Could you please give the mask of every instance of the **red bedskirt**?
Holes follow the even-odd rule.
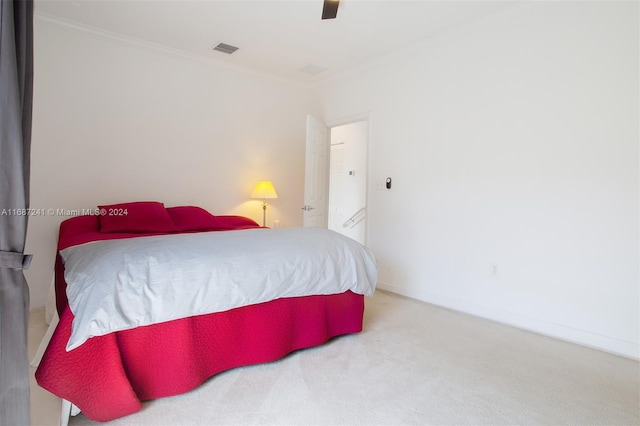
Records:
[[[64,310],[58,326],[36,372],[36,379],[40,386],[78,406],[88,418],[98,421],[107,421],[139,411],[142,401],[184,393],[195,388],[213,375],[235,367],[274,361],[295,350],[320,345],[335,336],[361,331],[364,308],[364,296],[348,292],[335,295],[320,295],[281,299],[223,312],[177,320],[91,338],[79,348],[66,352],[65,347],[70,335],[73,315],[67,306]]]

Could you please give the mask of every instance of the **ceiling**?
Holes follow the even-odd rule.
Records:
[[[418,42],[512,6],[514,1],[402,0],[340,0],[337,19],[321,20],[322,0],[146,0],[140,1],[118,0],[103,1],[89,0],[36,0],[36,15],[125,36],[279,77],[300,82],[312,82],[331,74],[362,65]],[[213,47],[220,42],[236,46],[240,49],[231,55],[213,51]],[[327,69],[317,74],[311,74],[300,71],[303,67]]]

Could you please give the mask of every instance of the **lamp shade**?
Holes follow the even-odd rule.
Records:
[[[251,198],[264,199],[274,199],[279,198],[275,190],[271,181],[260,181],[256,186],[251,195]]]

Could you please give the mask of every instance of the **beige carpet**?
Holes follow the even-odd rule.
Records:
[[[207,425],[230,424],[309,425],[392,425],[409,424],[458,425],[561,424],[584,425],[640,425],[640,365],[636,361],[575,345],[379,291],[366,303],[365,329],[361,334],[340,337],[322,346],[296,352],[277,362],[232,370],[213,377],[198,389],[187,394],[146,403],[141,412],[109,423],[115,425]],[[57,400],[37,390],[33,395],[33,424],[56,424],[58,413]],[[71,420],[70,425],[94,424],[80,415]]]

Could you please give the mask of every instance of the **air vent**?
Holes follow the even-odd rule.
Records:
[[[231,54],[238,50],[239,48],[228,44],[222,43],[218,43],[212,50],[217,51],[228,54]]]

